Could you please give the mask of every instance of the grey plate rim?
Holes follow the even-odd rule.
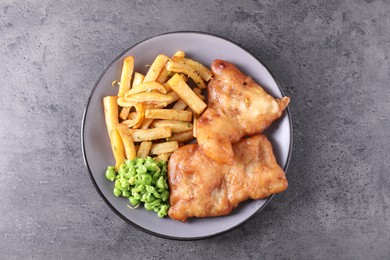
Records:
[[[199,31],[173,31],[156,35],[156,36],[149,37],[131,46],[118,55],[104,70],[100,75],[91,91],[82,117],[81,134],[81,145],[84,163],[87,169],[89,178],[90,178],[96,190],[103,200],[115,214],[127,223],[148,234],[158,237],[172,240],[185,241],[190,241],[206,239],[218,236],[229,232],[244,224],[255,216],[266,207],[275,195],[273,194],[267,198],[266,202],[254,213],[243,221],[234,226],[220,232],[204,236],[194,237],[185,237],[187,238],[164,235],[154,232],[136,224],[120,213],[109,201],[103,194],[96,182],[90,169],[85,150],[84,136],[85,122],[86,117],[91,99],[99,83],[109,68],[127,52],[136,46],[146,41],[163,35],[184,33],[195,34],[202,34],[217,38],[230,42],[248,53],[268,71],[277,85],[283,96],[285,96],[281,86],[267,66],[263,63],[252,53],[242,46],[231,40],[218,35]],[[287,174],[287,170],[291,159],[293,142],[293,127],[290,109],[288,106],[285,112],[288,118],[290,131],[290,141],[289,150],[284,168],[285,173]]]

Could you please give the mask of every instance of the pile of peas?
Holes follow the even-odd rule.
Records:
[[[145,158],[137,158],[133,160],[126,160],[119,168],[116,172],[114,166],[109,166],[106,171],[106,178],[111,181],[115,181],[113,192],[116,197],[122,196],[128,198],[130,203],[133,207],[137,207],[143,201],[145,209],[154,211],[161,218],[167,215],[169,207],[169,190],[167,182],[167,162],[163,161],[156,161],[150,157]]]

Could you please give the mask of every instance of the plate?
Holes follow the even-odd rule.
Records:
[[[123,58],[130,55],[135,57],[135,71],[146,73],[147,69],[144,64],[151,64],[155,57],[161,53],[171,56],[178,50],[184,50],[187,56],[200,62],[209,67],[214,59],[223,59],[233,63],[244,73],[249,75],[269,93],[277,98],[284,96],[281,88],[268,69],[253,55],[232,41],[213,35],[197,32],[175,32],[157,36],[143,41],[131,47],[118,56],[104,71],[97,81],[90,95],[82,122],[82,145],[84,160],[92,181],[98,192],[110,208],[125,221],[146,232],[157,236],[171,239],[186,240],[202,239],[222,234],[235,228],[242,224],[264,208],[271,198],[243,202],[230,215],[221,217],[191,219],[184,223],[167,218],[158,218],[154,212],[148,211],[143,208],[132,210],[127,207],[128,200],[124,198],[117,198],[112,194],[113,183],[105,179],[105,171],[108,165],[114,165],[114,161],[110,146],[104,119],[102,100],[104,96],[117,95],[117,88],[111,88],[112,81],[120,79]],[[273,145],[275,155],[279,164],[286,171],[290,157],[292,142],[292,127],[289,109],[287,109],[283,116],[268,129],[266,133]]]

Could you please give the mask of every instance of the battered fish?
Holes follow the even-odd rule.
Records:
[[[220,216],[229,214],[239,203],[248,199],[259,199],[267,197],[272,194],[284,191],[288,185],[283,169],[277,163],[273,153],[271,144],[264,135],[256,135],[249,138],[244,138],[239,142],[233,145],[234,154],[232,166],[217,163],[204,154],[201,148],[197,144],[192,144],[183,146],[177,150],[171,155],[168,166],[168,178],[170,189],[170,208],[168,214],[172,219],[184,221],[191,217],[205,217]]]
[[[211,69],[214,75],[208,85],[208,108],[199,119],[197,123],[197,141],[203,150],[205,154],[217,162],[232,165],[233,161],[233,153],[232,144],[238,142],[242,137],[260,133],[266,129],[272,122],[280,117],[283,111],[288,105],[290,98],[286,97],[279,99],[275,99],[264,91],[260,86],[249,77],[240,72],[233,64],[222,60],[216,60],[211,64]]]

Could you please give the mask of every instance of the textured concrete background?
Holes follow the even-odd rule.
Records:
[[[390,258],[390,102],[390,2],[381,0],[331,1],[272,1],[266,2],[242,1],[195,1],[183,3],[179,1],[64,1],[44,0],[40,1],[2,0],[0,5],[0,250],[2,259],[218,259],[381,259]],[[294,149],[288,175],[290,186],[288,191],[276,196],[265,210],[241,227],[227,234],[212,239],[188,242],[166,240],[146,234],[125,223],[110,210],[99,196],[86,173],[80,146],[80,129],[83,111],[93,85],[102,71],[117,55],[138,41],[167,31],[192,30],[209,32],[226,37],[244,46],[260,58],[273,72],[288,95],[292,96],[291,108],[294,124]]]

